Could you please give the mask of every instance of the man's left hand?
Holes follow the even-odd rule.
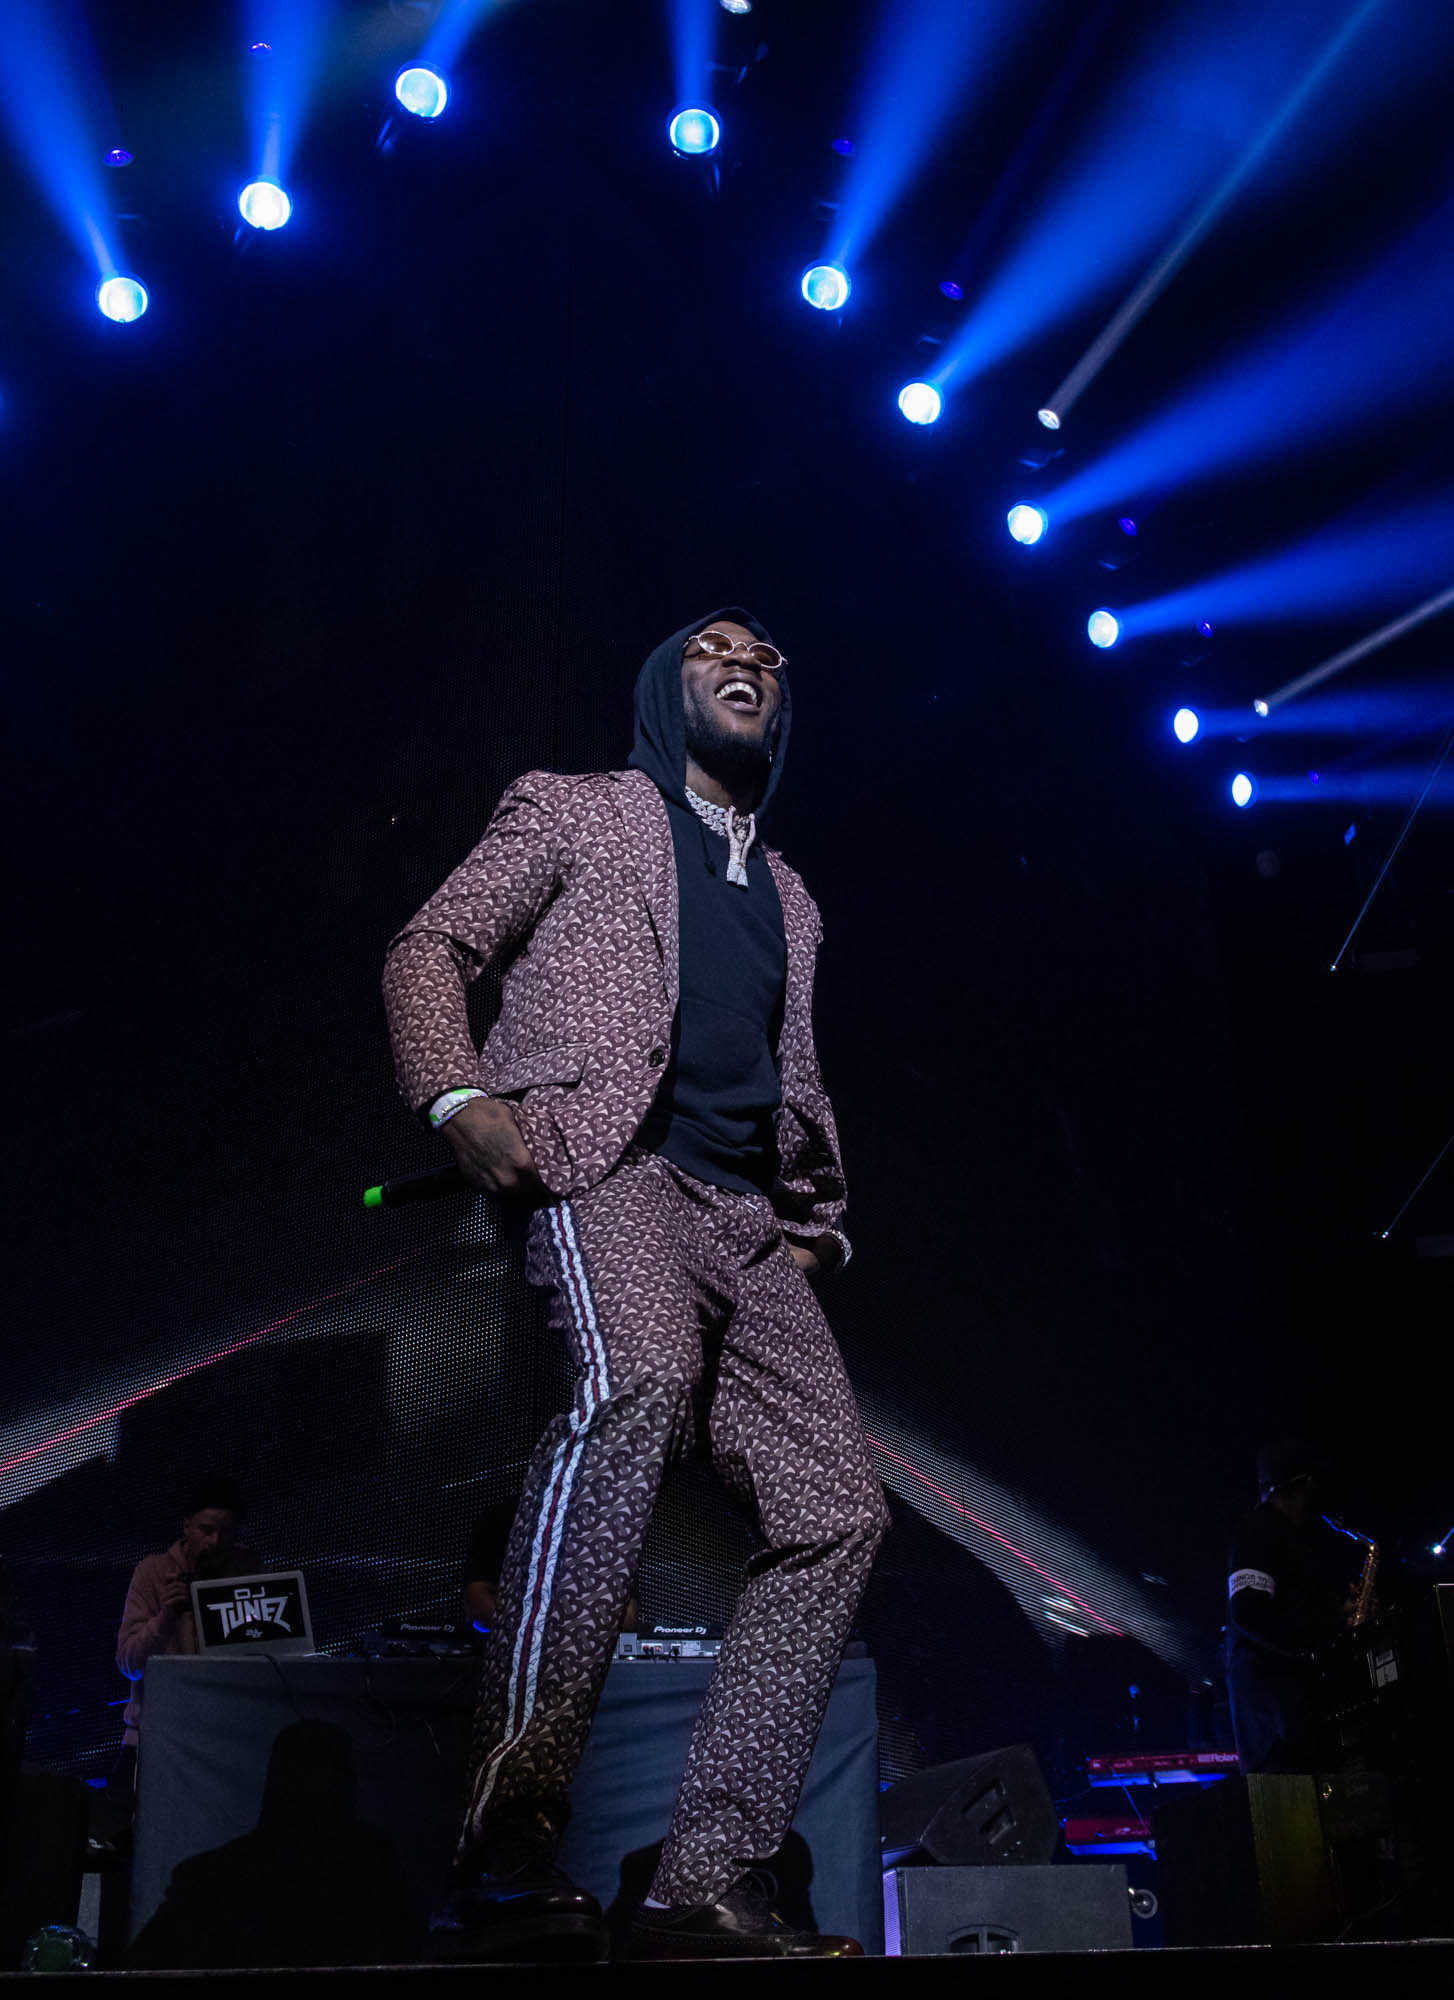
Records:
[[[789,1248],[795,1262],[809,1277],[833,1270],[842,1260],[842,1246],[837,1236],[830,1233],[825,1233],[813,1240],[812,1244],[790,1243]]]

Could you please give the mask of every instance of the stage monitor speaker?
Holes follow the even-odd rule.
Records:
[[[1133,1948],[1127,1869],[1118,1863],[1056,1866],[897,1868],[884,1876],[886,1949],[891,1955],[997,1955],[1015,1952],[1076,1952]]]
[[[1352,1924],[1388,1910],[1398,1884],[1392,1873],[1395,1826],[1389,1785],[1381,1773],[1352,1771],[1325,1775],[1257,1774],[1161,1794],[1156,1807],[1157,1856],[1166,1943],[1173,1946],[1288,1945],[1333,1941]]]
[[[886,1860],[902,1859],[921,1851],[940,1864],[974,1866],[1049,1862],[1055,1851],[1059,1832],[1057,1815],[1031,1746],[1019,1744],[918,1772],[893,1784],[880,1800],[880,1826]]]

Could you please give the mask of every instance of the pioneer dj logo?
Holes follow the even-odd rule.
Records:
[[[255,1587],[241,1586],[235,1590],[230,1599],[225,1598],[208,1605],[220,1621],[222,1638],[227,1639],[236,1634],[249,1637],[265,1637],[269,1625],[290,1636],[293,1630],[284,1616],[289,1601],[288,1594],[272,1594],[265,1585]]]

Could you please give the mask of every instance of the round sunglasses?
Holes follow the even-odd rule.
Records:
[[[776,672],[787,665],[785,657],[772,645],[765,642],[734,639],[729,635],[714,628],[709,628],[688,641],[697,645],[702,652],[713,658],[724,659],[741,650],[748,661],[764,670]]]

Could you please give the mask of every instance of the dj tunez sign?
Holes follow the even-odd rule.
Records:
[[[294,1628],[285,1616],[291,1605],[291,1594],[285,1591],[272,1593],[266,1585],[238,1587],[230,1597],[212,1601],[206,1608],[219,1620],[218,1638],[222,1640],[264,1638],[271,1636],[293,1636]]]
[[[285,1572],[195,1583],[193,1587],[199,1640],[203,1651],[230,1650],[238,1646],[251,1646],[266,1651],[311,1652],[311,1632],[304,1582],[299,1572]]]

